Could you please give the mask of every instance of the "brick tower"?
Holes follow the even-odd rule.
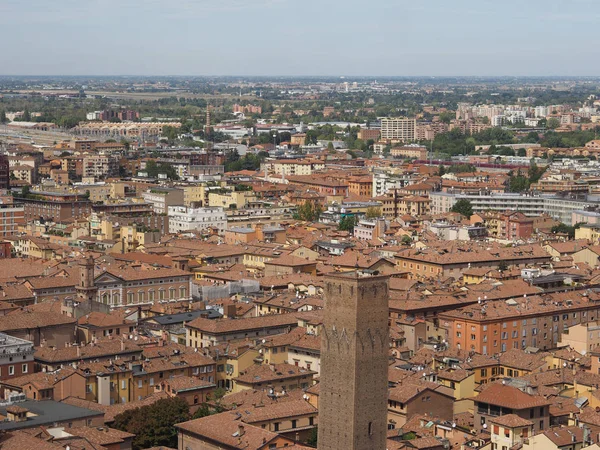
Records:
[[[82,302],[86,302],[96,301],[97,288],[94,283],[94,259],[90,256],[84,259],[79,262],[79,281],[76,287],[77,297],[77,301]]]
[[[388,276],[361,277],[353,273],[348,275],[337,274],[326,277],[324,296],[325,300],[321,347],[321,374],[319,403],[318,450],[386,450],[387,416],[389,335],[388,330]]]

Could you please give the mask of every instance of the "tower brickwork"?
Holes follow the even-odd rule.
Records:
[[[347,275],[326,276],[324,295],[325,299],[321,348],[321,373],[319,405],[318,450],[386,450],[389,334],[388,329],[388,276],[359,277],[355,274]]]
[[[94,261],[91,256],[79,262],[79,279],[76,288],[78,302],[91,301],[96,301],[97,289],[94,282]]]

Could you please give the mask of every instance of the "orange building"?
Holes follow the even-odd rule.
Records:
[[[372,197],[372,190],[373,182],[371,176],[363,176],[361,177],[352,177],[348,179],[348,190],[350,194],[366,197]]]
[[[494,301],[471,305],[457,310],[443,312],[439,316],[439,326],[445,329],[450,346],[487,355],[502,353],[512,349],[523,349],[530,347],[544,349],[555,348],[563,329],[578,324],[596,320],[600,314],[599,294],[582,291],[562,293],[540,296],[524,297],[502,301]]]

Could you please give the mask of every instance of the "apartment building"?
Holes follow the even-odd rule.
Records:
[[[185,206],[169,206],[168,210],[169,222],[169,228],[170,232],[175,233],[197,230],[215,229],[222,233],[227,227],[227,216],[222,207],[193,208]]]
[[[8,157],[5,155],[0,155],[0,189],[10,189],[10,169]]]
[[[416,119],[402,118],[381,118],[381,139],[386,140],[386,139],[398,142],[411,142],[415,140],[416,132]]]
[[[449,192],[431,192],[431,214],[442,214],[450,211],[453,205],[460,199],[468,200],[472,205],[474,213],[483,213],[487,211],[518,211],[529,217],[537,217],[546,214],[566,224],[572,224],[572,211],[583,210],[591,203],[585,201],[553,196],[508,193],[488,194],[457,194]]]
[[[299,159],[283,159],[279,160],[267,161],[261,165],[261,171],[267,171],[277,175],[282,175],[286,176],[291,175],[310,175],[315,171],[325,169],[325,162]]]
[[[91,212],[91,202],[82,195],[74,193],[58,192],[35,191],[29,196],[18,200],[24,204],[24,215],[25,221],[32,221],[42,218],[48,221],[62,222],[68,219],[86,218]]]
[[[216,207],[238,209],[244,208],[248,203],[256,201],[256,197],[252,191],[239,191],[224,189],[219,189],[221,190],[209,192],[208,197],[208,207]]]
[[[34,346],[32,342],[9,335],[4,333],[0,333],[0,381],[4,381],[15,377],[34,372]]]
[[[24,215],[24,206],[19,203],[14,203],[13,197],[8,195],[6,196],[0,194],[0,239],[16,234],[19,226],[25,224]]]
[[[543,397],[524,392],[517,388],[512,386],[501,384],[491,383],[480,393],[474,399],[474,425],[476,430],[480,432],[487,429],[491,424],[498,423],[498,418],[510,415],[515,415],[522,420],[529,421],[532,425],[534,434],[549,428],[550,424],[550,416],[549,411],[551,402]],[[530,425],[523,422],[524,426]]]
[[[348,190],[350,194],[352,194],[363,197],[372,197],[373,182],[371,176],[358,176],[348,178]]]
[[[117,159],[111,156],[97,155],[88,155],[83,158],[83,176],[98,179],[106,178],[115,174],[118,169],[118,163]]]
[[[575,325],[596,321],[600,313],[600,298],[599,294],[583,291],[575,291],[548,295],[516,298],[503,301],[492,301],[468,306],[452,311],[439,313],[439,326],[445,329],[450,346],[487,355],[502,353],[512,349],[523,349],[529,347],[544,349],[555,348],[563,331]]]
[[[232,320],[230,319],[214,320],[203,318],[197,318],[185,324],[187,341],[188,347],[208,347],[225,342],[232,342],[250,339],[254,339],[259,340],[266,336],[288,332],[286,331],[299,325],[295,314],[275,314],[249,318]]]
[[[146,203],[151,204],[154,212],[157,214],[167,214],[170,206],[184,205],[184,192],[182,189],[162,187],[155,187],[143,193],[142,192],[142,197]]]

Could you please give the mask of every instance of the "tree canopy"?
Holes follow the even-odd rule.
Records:
[[[146,171],[149,177],[154,178],[158,177],[159,174],[165,174],[170,179],[178,181],[179,177],[175,169],[171,164],[165,163],[157,163],[153,160],[151,160],[146,163]]]
[[[318,220],[319,217],[323,210],[320,204],[312,201],[306,201],[301,205],[299,206],[294,216],[294,220],[299,220],[311,222]]]
[[[338,225],[338,229],[341,231],[347,231],[352,232],[357,222],[356,217],[354,216],[343,216]]]
[[[162,446],[176,448],[178,444],[177,439],[177,431],[174,425],[190,419],[189,411],[189,407],[186,401],[180,398],[176,398],[162,399],[150,405],[144,406],[126,411],[116,416],[113,427],[120,430],[135,434],[136,436],[133,441],[133,446],[134,450]]]
[[[452,212],[459,213],[466,217],[466,218],[470,218],[473,213],[472,205],[470,201],[466,199],[459,199],[453,206],[451,209]]]

